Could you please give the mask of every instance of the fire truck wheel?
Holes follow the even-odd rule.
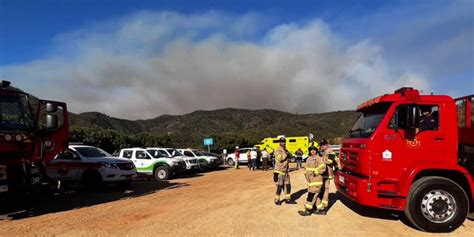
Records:
[[[421,230],[429,232],[450,232],[456,229],[465,221],[469,209],[468,198],[464,190],[455,182],[443,177],[432,176],[421,178],[413,183],[407,198],[407,204],[404,211],[409,221],[416,227]]]
[[[158,180],[162,181],[163,180],[168,180],[170,176],[170,172],[168,168],[163,166],[158,166],[160,167],[156,167],[154,173],[154,177]]]
[[[103,181],[101,176],[97,171],[91,170],[87,170],[89,171],[85,171],[82,178],[82,182],[88,190],[97,190],[101,188],[103,183]]]

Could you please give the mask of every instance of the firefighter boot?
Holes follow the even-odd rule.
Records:
[[[285,204],[297,204],[296,202],[291,199],[291,194],[286,194],[285,199]]]
[[[275,205],[276,205],[280,206],[282,202],[280,201],[279,197],[276,197],[274,200]]]
[[[300,210],[297,212],[302,216],[309,216],[313,213],[309,210],[305,209],[304,211]]]
[[[315,210],[313,213],[313,214],[318,215],[326,215],[327,214],[325,209],[320,209],[322,210]]]

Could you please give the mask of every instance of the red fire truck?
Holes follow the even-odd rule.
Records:
[[[39,100],[17,89],[10,87],[10,82],[6,81],[1,81],[0,88],[0,195],[5,196],[12,193],[23,193],[39,186],[45,179],[44,163],[50,160],[61,151],[67,149],[69,136],[68,129],[68,117],[66,104],[61,102],[43,100]]]
[[[387,94],[370,100],[358,106],[357,110],[361,115],[342,144],[341,155],[342,169],[336,173],[335,181],[338,191],[358,204],[380,208],[403,211],[410,222],[420,230],[432,232],[449,232],[460,226],[465,220],[467,215],[473,212],[474,186],[474,111],[472,107],[474,95],[453,99],[449,96],[437,95],[420,95],[418,90],[411,88],[402,88],[391,94]]]

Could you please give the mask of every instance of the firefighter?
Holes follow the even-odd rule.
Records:
[[[307,181],[308,189],[308,194],[306,202],[303,211],[297,211],[302,216],[310,216],[313,212],[313,211],[317,197],[323,185],[323,179],[322,175],[326,170],[326,165],[321,157],[318,153],[318,148],[312,145],[309,149],[309,153],[310,155],[307,159],[305,167],[305,177]],[[316,209],[314,214],[324,214],[324,205],[320,202],[316,204]]]
[[[277,187],[275,199],[274,201],[276,205],[280,205],[283,201],[287,204],[296,204],[291,198],[291,186],[289,172],[289,155],[286,149],[286,140],[283,136],[279,140],[280,146],[276,149],[274,151],[275,160],[274,181]],[[285,191],[285,198],[282,200],[280,197],[282,191]]]
[[[321,199],[321,203],[324,208],[324,212],[327,212],[327,210],[329,203],[330,182],[334,179],[334,171],[340,169],[340,163],[339,159],[329,146],[329,144],[327,140],[324,139],[320,141],[320,155],[322,156],[323,160],[326,165],[326,170],[323,174],[323,188],[324,186],[323,194],[318,195],[318,203]]]

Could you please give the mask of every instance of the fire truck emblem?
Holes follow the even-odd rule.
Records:
[[[407,146],[408,148],[417,149],[420,147],[421,142],[419,140],[415,139],[413,141],[407,140],[406,141]]]

